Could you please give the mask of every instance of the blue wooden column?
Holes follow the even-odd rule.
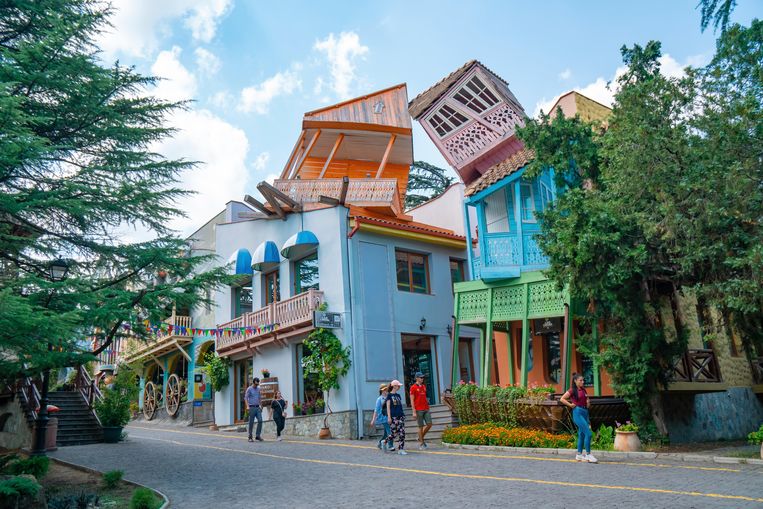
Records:
[[[464,202],[463,208],[465,229],[466,245],[467,257],[467,261],[469,272],[468,280],[472,280],[475,279],[474,267],[473,262],[474,257],[470,231],[471,229],[469,214],[469,205]]]
[[[456,292],[454,296],[454,314],[455,318],[454,322],[453,333],[452,357],[451,390],[453,390],[458,384],[460,372],[459,374],[459,337],[460,331],[459,318],[459,312],[460,292]]]

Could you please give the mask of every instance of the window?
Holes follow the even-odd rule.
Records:
[[[581,354],[580,356],[582,369],[581,372],[584,378],[584,385],[589,386],[594,386],[594,368],[593,359],[585,355]]]
[[[265,306],[280,300],[280,279],[279,272],[277,269],[276,271],[263,275],[263,285]]]
[[[494,233],[509,232],[509,226],[506,193],[505,187],[488,195],[484,200],[484,211],[487,233]]]
[[[428,255],[426,255],[399,250],[395,250],[397,283],[398,290],[425,294],[429,293]]]
[[[236,318],[246,313],[251,312],[253,308],[252,301],[252,290],[251,286],[247,286],[243,287],[232,287],[233,305],[232,304],[233,318]]]
[[[305,376],[302,362],[303,358],[310,355],[310,350],[302,344],[298,344],[296,348],[296,355],[297,387],[297,392],[295,398],[297,403],[310,403],[314,404],[317,399],[322,399],[323,396],[318,383],[318,373],[311,373]]]
[[[447,105],[442,105],[436,112],[429,117],[428,121],[430,125],[437,133],[441,137],[443,137],[467,122],[469,118]]]
[[[561,358],[560,337],[559,333],[549,333],[544,335],[544,341],[546,342],[547,356],[547,367],[546,365],[548,379],[554,383],[559,383],[561,376]]]
[[[450,267],[451,279],[452,283],[457,283],[465,281],[464,260],[450,259]]]
[[[535,209],[534,197],[531,183],[527,182],[520,182],[521,204],[521,214],[523,222],[537,222],[534,215]]]
[[[460,89],[453,95],[454,99],[477,113],[482,113],[499,102],[496,96],[483,82],[480,78],[475,75]]]
[[[540,182],[539,187],[540,191],[541,201],[542,210],[546,210],[553,201],[553,195],[551,190],[549,186],[542,182]]]
[[[294,296],[310,289],[319,290],[319,278],[318,257],[317,252],[304,258],[294,262]]]

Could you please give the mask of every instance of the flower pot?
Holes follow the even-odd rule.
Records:
[[[117,443],[120,439],[123,427],[119,426],[103,426],[103,432],[104,442],[109,443]]]
[[[211,431],[218,431],[219,429],[219,427],[215,424],[212,424],[208,426]]]
[[[318,437],[320,439],[330,439],[331,437],[331,433],[329,428],[327,427],[321,427]]]
[[[614,448],[616,451],[627,452],[638,452],[641,448],[641,443],[637,433],[633,431],[616,431],[616,434],[614,442]]]

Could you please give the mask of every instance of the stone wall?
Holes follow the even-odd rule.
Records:
[[[709,441],[743,439],[750,432],[758,429],[763,420],[763,404],[749,387],[734,387],[723,392],[699,394],[663,393],[663,406],[671,443],[681,443],[697,441]]]
[[[17,397],[4,404],[0,405],[0,422],[4,421],[0,434],[0,448],[12,449],[27,448],[31,446],[32,442],[32,433],[26,421],[26,417]]]
[[[325,414],[315,414],[308,416],[304,416],[290,417],[286,419],[284,432],[287,435],[313,437],[317,437],[319,432],[323,425]],[[355,410],[350,411],[336,412],[329,415],[328,421],[328,425],[331,431],[332,437],[343,439],[358,439],[357,424],[357,414]]]

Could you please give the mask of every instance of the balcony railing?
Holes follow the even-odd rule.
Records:
[[[442,144],[449,154],[456,167],[460,168],[494,146],[495,142],[506,136],[514,133],[517,125],[524,126],[524,121],[511,107],[504,103],[500,103],[493,108],[485,111],[481,116],[482,121],[492,127],[487,127],[481,122],[468,122],[462,127],[444,138]]]
[[[129,340],[125,349],[126,352],[122,355],[127,363],[133,362],[141,359],[149,354],[155,356],[162,355],[182,345],[192,342],[193,337],[190,333],[190,329],[192,325],[191,317],[187,316],[182,316],[174,315],[162,322],[169,326],[165,329],[159,329],[155,335],[154,339],[143,341],[136,339]]]
[[[348,204],[384,211],[397,215],[403,212],[402,202],[398,189],[397,179],[378,179],[366,178],[364,179],[350,179],[344,201]],[[342,179],[311,179],[295,180],[275,180],[274,187],[295,201],[302,204],[319,203],[321,196],[341,200],[342,188]]]
[[[247,313],[235,319],[220,325],[219,328],[225,329],[248,328],[253,332],[217,337],[216,351],[221,355],[228,354],[235,350],[249,346],[256,346],[257,342],[264,339],[271,338],[275,335],[304,326],[310,326],[313,321],[313,312],[323,303],[323,291],[311,289],[293,297],[273,303],[255,311]],[[270,328],[271,324],[277,327]]]
[[[482,255],[474,258],[472,271],[475,279],[479,279],[482,273],[486,274],[501,269],[513,269],[517,270],[521,267],[527,267],[533,271],[548,265],[548,257],[543,253],[534,237],[535,233],[522,234],[521,240],[516,234],[510,233],[484,233]]]
[[[713,383],[722,383],[720,370],[715,352],[711,349],[689,349],[674,362],[670,376],[672,382]]]

